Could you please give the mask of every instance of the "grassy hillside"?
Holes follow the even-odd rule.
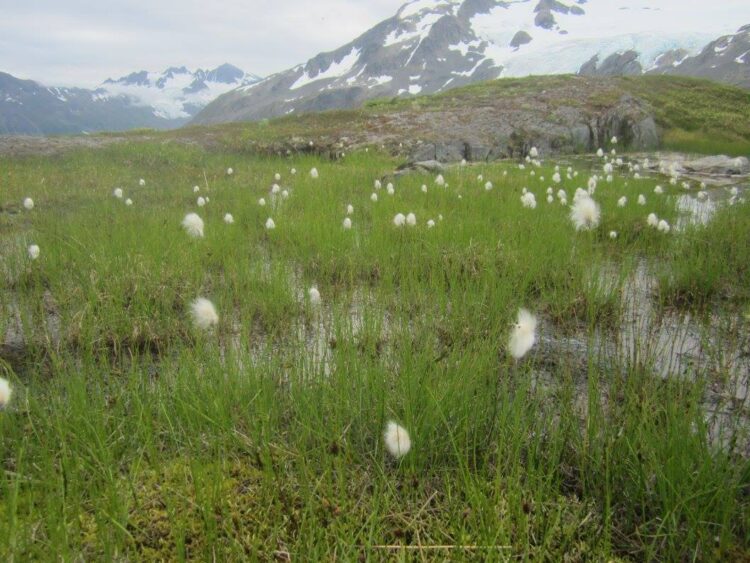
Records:
[[[651,108],[662,135],[664,149],[703,153],[750,154],[750,91],[703,80],[683,77],[653,76],[602,78],[574,76],[543,76],[514,79],[503,79],[479,83],[435,95],[370,101],[358,110],[333,111],[291,116],[255,123],[239,123],[208,127],[189,127],[177,132],[178,136],[212,137],[230,146],[241,147],[251,143],[281,143],[293,137],[337,140],[343,136],[367,142],[367,132],[379,137],[393,134],[411,138],[451,137],[452,131],[420,124],[419,116],[427,113],[446,112],[475,108],[480,109],[510,102],[521,108],[537,103],[541,104],[549,119],[553,120],[556,111],[568,107],[595,110],[608,107],[624,96],[631,96],[645,101]],[[398,121],[394,125],[387,118],[399,115]]]

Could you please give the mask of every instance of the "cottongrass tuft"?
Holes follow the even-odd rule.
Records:
[[[560,183],[561,181],[561,177],[559,172],[555,172],[552,177],[552,181],[555,183]]]
[[[277,182],[281,180],[281,176],[280,173],[276,172],[274,176],[274,180]]]
[[[411,440],[408,431],[393,421],[389,421],[386,426],[383,436],[386,449],[390,455],[397,459],[401,458],[408,454],[411,448]]]
[[[120,188],[115,188],[113,192],[113,196],[119,199],[122,199],[123,197],[123,190]]]
[[[232,176],[234,172],[232,167],[228,168],[227,167],[226,174]]]
[[[204,223],[200,216],[195,213],[189,213],[183,218],[182,225],[188,235],[195,238],[204,237]]]
[[[671,228],[667,221],[663,219],[658,222],[657,228],[659,232],[670,233]]]
[[[349,204],[348,203],[346,210],[347,215],[350,215],[354,213],[354,209],[353,205]]]
[[[486,182],[484,187],[486,191],[489,191],[493,189],[493,185],[491,181],[487,181],[489,182]]]
[[[406,217],[406,224],[411,227],[412,227],[416,226],[417,222],[416,217],[414,213],[409,213]]]
[[[406,222],[406,217],[401,213],[399,213],[394,216],[393,223],[396,227],[402,227],[404,226]]]
[[[422,193],[427,193],[428,189],[426,184],[423,184],[420,189]]]
[[[352,222],[350,218],[348,217],[346,217],[343,221],[343,228],[346,230],[350,230],[352,227]]]
[[[197,185],[196,184],[193,188],[193,193],[199,193],[200,191],[200,187]]]
[[[374,182],[374,189],[379,190],[382,188],[382,184],[381,181],[376,179]]]
[[[641,193],[638,197],[637,201],[638,205],[645,206],[646,204],[646,199],[644,195],[642,194]]]
[[[266,205],[266,201],[265,198],[260,198],[258,201],[258,205],[262,207]]]
[[[9,404],[12,394],[12,389],[8,381],[0,376],[0,409],[4,409]]]
[[[33,245],[29,245],[27,250],[29,258],[32,260],[36,260],[39,257],[40,253],[40,247],[35,244],[31,244]]]
[[[388,183],[386,188],[387,194],[392,196],[393,195],[395,194],[395,189],[392,183]]]
[[[527,310],[522,308],[518,313],[517,321],[513,329],[508,345],[508,349],[511,355],[516,359],[522,358],[533,346],[536,340],[536,334],[537,320],[535,316]]]
[[[377,193],[373,192],[370,197],[370,199],[372,202],[376,202],[378,201],[378,197]]]
[[[650,213],[647,218],[647,224],[652,227],[657,227],[659,223],[659,219],[655,213]]]
[[[538,150],[536,147],[532,147],[530,150],[529,154],[530,158],[537,158],[539,154]]]
[[[309,288],[308,293],[309,299],[311,304],[316,305],[321,304],[321,295],[317,287],[313,286]]]
[[[128,206],[132,206],[133,204],[133,203],[132,199],[128,198],[127,200],[126,198],[125,205]]]
[[[288,199],[289,195],[289,194],[288,190],[282,190],[281,194],[281,198],[284,199]]]
[[[522,195],[520,199],[522,203],[525,208],[535,209],[537,204],[534,193],[528,191]]]
[[[658,195],[663,194],[663,190],[662,186],[658,185],[653,189],[654,193]]]
[[[571,212],[570,217],[577,231],[588,230],[595,229],[599,224],[601,217],[601,211],[599,206],[591,197],[583,197],[574,203]]]
[[[191,313],[194,325],[201,330],[207,330],[218,323],[219,319],[215,307],[211,301],[203,297],[199,297],[192,302],[191,307]]]
[[[427,221],[427,228],[429,229],[434,227],[435,225],[435,221],[431,219]]]
[[[277,184],[273,184],[271,189],[271,193],[275,195],[276,194],[280,193],[281,189],[281,187]]]
[[[445,180],[441,173],[435,179],[435,184],[442,187],[443,186],[445,186]]]
[[[319,178],[319,174],[317,168],[313,167],[310,171],[310,173],[309,174],[311,178],[315,179]]]
[[[290,173],[292,175],[296,175],[297,171],[296,168],[291,168]]]
[[[623,208],[621,207],[625,207],[627,203],[627,197],[625,196],[623,196],[618,199],[617,206]]]
[[[232,224],[234,223],[234,219],[231,213],[226,213],[223,220],[227,224]]]
[[[275,222],[274,222],[272,218],[269,217],[265,223],[265,228],[268,230],[272,230],[276,228]]]
[[[197,205],[200,207],[201,207],[205,206],[206,202],[205,198],[201,197],[198,197],[196,201]]]
[[[23,200],[23,207],[27,210],[32,210],[34,207],[34,202],[32,198],[28,197]]]
[[[618,237],[618,233],[615,231],[610,231],[609,236],[609,238],[614,240],[615,239]]]
[[[552,204],[554,202],[554,198],[553,195],[549,194],[548,194],[546,198],[546,200],[548,204]]]
[[[604,157],[604,152],[602,148],[599,148],[596,153],[597,157],[601,158]]]
[[[146,182],[142,177],[139,181],[139,186],[143,187],[144,186],[146,185]]]

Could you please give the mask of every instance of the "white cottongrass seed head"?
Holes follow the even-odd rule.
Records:
[[[350,218],[348,217],[346,217],[343,221],[343,228],[346,230],[350,230],[352,227],[352,222]]]
[[[196,184],[193,188],[193,193],[197,193],[200,192],[200,187],[197,185]]]
[[[434,227],[435,225],[435,221],[431,219],[427,221],[427,228],[429,229]]]
[[[123,198],[123,190],[120,188],[115,188],[113,192],[114,197],[121,199]]]
[[[643,194],[639,194],[637,201],[638,204],[642,206],[646,205],[646,199],[644,195]]]
[[[658,195],[663,194],[663,190],[662,186],[658,185],[653,189],[654,193]]]
[[[610,231],[609,234],[609,238],[614,240],[615,239],[618,237],[618,233],[615,231]]]
[[[127,200],[126,198],[125,205],[128,206],[132,206],[133,204],[133,203],[132,199],[128,198]]]
[[[277,182],[281,180],[281,176],[280,173],[276,172],[274,176],[274,180]]]
[[[276,226],[274,221],[273,219],[269,217],[265,223],[265,227],[267,230],[271,230],[275,229]]]
[[[508,349],[511,355],[516,359],[522,358],[533,346],[536,340],[536,334],[537,320],[535,316],[527,310],[522,308],[518,313],[517,321],[513,329],[508,345]]]
[[[226,174],[231,176],[234,173],[233,168],[230,167],[226,169]]]
[[[659,232],[670,233],[671,228],[667,221],[663,219],[658,222],[657,228]]]
[[[590,197],[584,197],[573,203],[572,207],[570,217],[577,231],[588,230],[595,229],[599,224],[601,217],[601,211],[599,205]]]
[[[486,191],[489,191],[493,189],[493,185],[491,181],[487,181],[489,182],[486,182],[484,187]]]
[[[218,323],[219,318],[214,305],[211,301],[203,297],[199,297],[192,302],[191,307],[191,315],[193,320],[194,326],[202,330],[207,330]]]
[[[198,238],[204,236],[204,223],[200,216],[195,213],[189,213],[183,218],[182,225],[185,230],[191,237]]]
[[[4,409],[9,403],[12,395],[12,389],[8,381],[0,376],[0,409]]]
[[[404,226],[406,222],[406,217],[401,213],[399,213],[394,216],[393,220],[393,224],[397,227],[402,227]]]
[[[625,196],[623,196],[618,199],[617,206],[623,208],[621,207],[625,207],[627,203],[627,197]]]
[[[378,201],[378,197],[377,193],[373,192],[370,197],[370,199],[372,202],[376,202]]]
[[[205,198],[203,197],[198,197],[196,201],[197,205],[200,207],[201,207],[205,206],[206,202]]]
[[[309,288],[308,293],[309,299],[311,304],[316,305],[321,304],[321,295],[317,287],[313,286]]]
[[[389,421],[386,426],[383,436],[386,449],[390,455],[397,459],[399,459],[407,455],[411,448],[411,440],[407,430],[393,421]]]
[[[528,191],[521,196],[521,202],[525,208],[535,209],[537,204],[535,196],[532,192],[528,192]]]
[[[423,184],[420,189],[422,193],[427,193],[428,189],[426,184]]]
[[[145,179],[141,178],[140,180],[139,178],[139,185],[142,187],[146,185],[146,183]]]
[[[320,176],[319,175],[317,168],[313,167],[310,171],[310,173],[309,173],[311,178],[316,179]]]
[[[353,205],[349,204],[348,203],[346,210],[347,215],[351,215],[354,213],[354,209]]]
[[[39,257],[40,253],[40,249],[38,245],[34,244],[30,245],[29,245],[27,250],[29,258],[32,260],[36,260]]]
[[[260,198],[258,201],[258,205],[262,207],[266,205],[266,201],[265,198]]]
[[[444,186],[445,184],[445,180],[441,173],[435,179],[435,184],[439,186]]]
[[[28,197],[26,197],[23,201],[23,207],[27,210],[32,210],[34,207],[34,202],[32,198]]]
[[[647,218],[647,224],[652,227],[657,227],[659,223],[659,219],[655,213],[650,213]]]
[[[411,227],[412,227],[416,226],[417,222],[417,221],[416,217],[414,213],[409,213],[406,217],[406,224]]]
[[[234,223],[234,219],[231,213],[226,213],[223,219],[226,224],[232,224]]]

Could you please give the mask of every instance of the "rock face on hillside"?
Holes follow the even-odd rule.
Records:
[[[678,58],[678,54],[670,52],[656,60],[657,68],[649,72],[661,74],[684,75],[710,79],[750,89],[750,25],[744,25],[736,34],[724,36],[710,43],[696,56]]]

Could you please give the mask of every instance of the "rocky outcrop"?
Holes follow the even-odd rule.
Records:
[[[639,75],[643,73],[643,68],[638,60],[639,54],[634,51],[631,50],[620,53],[615,53],[606,58],[600,65],[599,62],[599,56],[595,55],[579,69],[579,74],[590,76],[610,76]]]

